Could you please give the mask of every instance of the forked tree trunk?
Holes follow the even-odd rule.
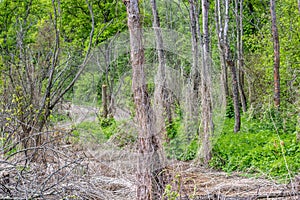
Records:
[[[150,98],[149,98],[146,86],[146,80],[144,72],[144,54],[143,39],[140,21],[140,15],[138,5],[138,0],[123,0],[123,1],[127,8],[128,24],[130,39],[132,71],[133,71],[132,80],[132,88],[134,97],[134,101],[136,109],[136,116],[138,123],[138,163],[136,175],[137,181],[137,200],[144,200],[159,199],[163,189],[160,184],[155,182],[158,176],[155,176],[161,172],[160,142],[158,139],[154,126],[154,118],[153,111],[150,104]]]
[[[275,0],[270,0],[270,7],[272,23],[272,33],[273,37],[274,55],[274,105],[279,108],[280,104],[280,75],[279,71],[280,65],[280,51],[279,38],[277,26],[276,15],[275,4]]]
[[[209,0],[202,0],[202,13],[203,35],[203,56],[202,60],[201,81],[201,92],[202,118],[202,151],[204,164],[207,165],[212,156],[211,151],[212,147],[211,146],[211,137],[213,133],[213,129],[212,108],[212,102],[211,89],[212,85],[211,78],[211,64],[209,50],[209,37],[208,18],[209,4]]]

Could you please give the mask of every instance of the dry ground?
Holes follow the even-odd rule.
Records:
[[[71,167],[65,167],[65,170],[60,170],[61,166],[51,167],[58,161],[53,159],[46,168],[49,172],[48,176],[55,176],[70,170],[68,175],[56,185],[59,196],[64,197],[79,199],[127,200],[135,198],[135,185],[136,155],[132,148],[123,148],[121,149],[111,140],[104,144],[95,144],[91,143],[83,145],[66,145],[62,148],[68,160],[77,160],[77,166]],[[198,166],[193,162],[184,162],[168,160],[165,165],[168,176],[168,183],[173,193],[178,195],[178,199],[192,199],[196,200],[205,199],[226,199],[234,200],[267,199],[287,199],[300,200],[299,187],[299,180],[293,179],[287,184],[279,184],[274,180],[269,180],[261,178],[248,178],[238,173],[234,173],[230,175],[226,173]],[[79,123],[83,121],[96,121],[99,110],[95,108],[70,105],[68,111],[73,121],[69,123],[61,124],[65,130],[73,123]],[[120,119],[126,117],[127,113],[121,113]],[[60,163],[66,162],[61,158]],[[48,196],[55,199],[55,195]],[[49,192],[52,188],[49,185]]]

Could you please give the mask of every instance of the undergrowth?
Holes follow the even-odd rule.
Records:
[[[96,144],[107,142],[109,140],[117,146],[121,148],[133,144],[136,140],[136,134],[134,130],[129,126],[127,120],[121,121],[117,121],[113,118],[100,118],[99,121],[87,121],[77,124],[72,132],[73,134],[73,142],[89,143],[90,142]]]
[[[274,116],[268,116],[271,118],[255,119],[249,120],[244,116],[242,120],[242,130],[238,133],[233,133],[232,128],[235,120],[231,118],[227,118],[225,124],[222,134],[216,138],[213,149],[213,157],[209,165],[226,172],[241,171],[249,173],[259,173],[276,178],[279,180],[285,180],[299,172],[300,166],[300,143],[297,141],[294,121],[290,119],[289,124],[284,125],[281,116],[276,116],[271,113]]]

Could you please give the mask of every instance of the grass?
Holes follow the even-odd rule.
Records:
[[[260,173],[270,177],[276,178],[278,180],[286,180],[286,178],[294,175],[299,172],[300,166],[300,144],[296,139],[296,133],[290,130],[285,132],[282,128],[277,130],[271,126],[265,126],[269,122],[264,121],[254,120],[248,121],[243,118],[243,129],[238,133],[234,133],[231,131],[234,123],[233,119],[227,119],[225,125],[223,133],[217,137],[213,149],[213,157],[210,163],[212,167],[228,172],[239,171],[251,173]]]

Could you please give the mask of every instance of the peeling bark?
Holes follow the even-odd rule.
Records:
[[[147,90],[146,83],[146,79],[144,71],[144,64],[145,60],[144,55],[143,37],[141,28],[139,8],[138,5],[138,0],[123,0],[123,1],[127,8],[128,24],[130,39],[130,45],[131,49],[130,53],[133,73],[132,76],[132,89],[134,97],[134,101],[136,108],[136,116],[138,123],[138,165],[136,174],[137,182],[137,200],[149,200],[154,199],[162,193],[160,185],[156,185],[157,170],[161,171],[161,159],[159,151],[161,150],[160,142],[154,128],[154,116]]]

